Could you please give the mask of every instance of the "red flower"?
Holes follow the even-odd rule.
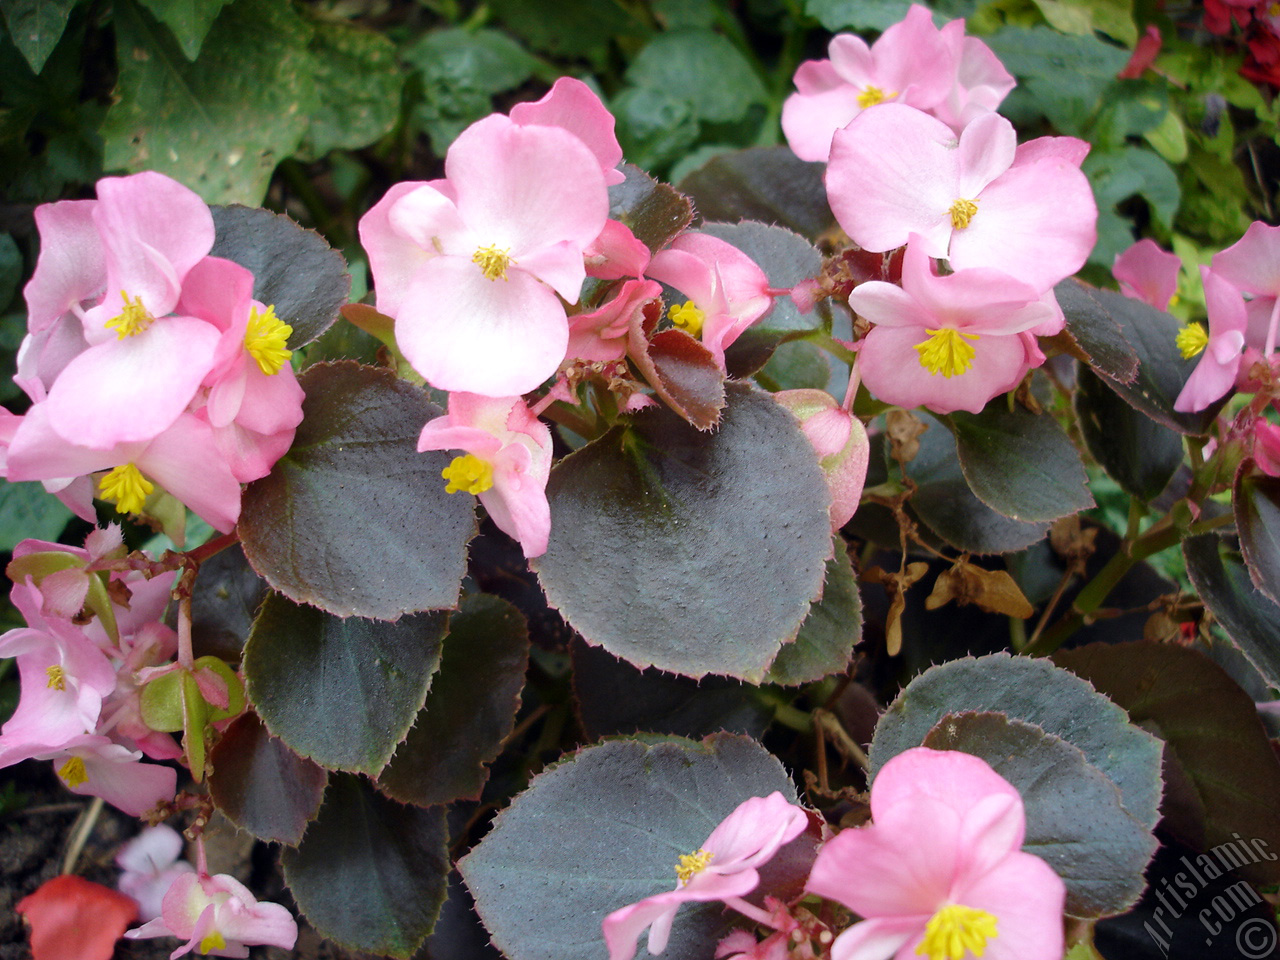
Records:
[[[28,921],[33,960],[110,960],[116,943],[137,914],[137,904],[128,896],[77,876],[62,875],[49,880],[33,893],[19,901],[15,908]]]

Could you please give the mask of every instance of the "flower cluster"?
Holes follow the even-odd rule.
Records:
[[[36,270],[25,289],[29,331],[20,349],[16,380],[33,402],[25,416],[3,415],[0,434],[8,450],[4,469],[7,480],[39,480],[84,519],[94,521],[93,496],[112,502],[124,515],[154,512],[158,498],[168,492],[224,533],[236,525],[240,506],[240,484],[265,476],[289,446],[301,417],[302,392],[296,381],[285,344],[291,331],[268,306],[253,300],[253,275],[242,266],[208,254],[214,243],[214,221],[208,208],[195,193],[159,173],[100,180],[97,200],[63,201],[38,207],[35,216],[42,243]]]
[[[840,904],[859,918],[842,931],[832,931],[806,907],[767,896],[765,910],[744,898],[760,885],[759,869],[807,828],[808,814],[776,793],[742,802],[712,833],[699,849],[681,856],[675,867],[676,887],[614,911],[602,921],[610,960],[632,960],[641,934],[648,927],[648,953],[662,954],[681,904],[717,900],[771,933],[760,941],[747,929],[738,929],[723,941],[715,956],[743,960],[807,960],[822,955],[837,960],[909,960],[920,955],[932,960],[1059,960],[1063,950],[1064,882],[1045,861],[1022,850],[1026,818],[1020,794],[984,761],[968,754],[919,747],[902,752],[883,766],[871,787],[871,823],[825,839],[812,864],[805,892]]]
[[[1012,125],[994,111],[1014,83],[984,43],[963,36],[963,20],[934,29],[928,9],[917,5],[870,48],[852,35],[832,40],[830,61],[806,62],[795,75],[799,92],[788,101],[784,128],[794,151],[804,159],[828,160],[826,183],[831,207],[841,227],[862,250],[888,254],[906,245],[901,285],[875,279],[856,286],[848,303],[872,327],[860,344],[859,372],[868,389],[881,400],[906,407],[924,405],[937,412],[980,411],[989,399],[1016,386],[1029,370],[1045,360],[1034,338],[1056,334],[1065,322],[1053,294],[1053,286],[1082,267],[1096,239],[1097,206],[1080,167],[1089,145],[1070,137],[1046,137],[1019,145]]]

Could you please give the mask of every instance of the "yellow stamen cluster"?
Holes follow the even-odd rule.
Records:
[[[1183,359],[1189,359],[1201,353],[1208,344],[1208,334],[1204,325],[1197,322],[1191,322],[1179,330],[1175,342]]]
[[[202,939],[199,946],[199,952],[206,954],[210,954],[213,950],[225,950],[227,945],[224,937],[218,930],[213,930]]]
[[[887,93],[881,89],[872,85],[868,85],[856,98],[856,102],[860,108],[865,109],[896,97],[898,92],[893,92]]]
[[[973,217],[978,212],[978,200],[959,198],[954,201],[949,210],[951,222],[954,229],[963,229],[968,227]]]
[[[493,469],[491,464],[471,454],[466,454],[454,458],[451,462],[441,473],[442,477],[447,480],[446,493],[453,493],[462,491],[472,494],[480,494],[490,489],[493,485]]]
[[[73,789],[88,781],[88,774],[83,759],[78,756],[74,756],[69,759],[57,770],[57,774],[68,787]]]
[[[696,337],[700,335],[705,319],[705,313],[694,305],[693,301],[686,301],[683,305],[672,305],[668,311],[668,317],[673,323],[677,327]]]
[[[147,497],[154,491],[154,485],[148,481],[133,463],[116,466],[99,481],[100,499],[117,504],[118,513],[141,513]]]
[[[675,869],[676,874],[681,885],[687,884],[693,876],[705,869],[714,857],[712,853],[698,848],[694,853],[681,855]]]
[[[971,367],[976,351],[966,340],[978,341],[979,335],[963,333],[952,328],[926,329],[930,338],[914,346],[919,355],[921,365],[933,375],[941,373],[945,378],[963,374]]]
[[[120,294],[124,303],[122,313],[104,323],[107,329],[117,330],[118,340],[144,332],[156,319],[147,310],[140,298],[130,299],[126,291],[121,290]]]
[[[46,670],[48,681],[47,687],[61,691],[65,690],[66,686],[65,679],[65,670],[61,665],[56,664],[48,666]]]
[[[267,375],[275,375],[291,356],[291,351],[285,345],[293,330],[291,326],[283,322],[275,315],[273,306],[268,306],[262,314],[255,308],[251,308],[244,341],[247,352],[253,357],[261,371]]]
[[[916,949],[916,953],[931,960],[960,960],[970,953],[977,958],[983,957],[988,940],[997,937],[997,918],[987,911],[956,904],[948,904],[937,911],[927,924],[924,939]]]
[[[499,279],[507,280],[506,269],[514,262],[510,255],[510,249],[498,249],[495,245],[481,247],[473,254],[472,261],[480,266],[485,277],[492,281]]]

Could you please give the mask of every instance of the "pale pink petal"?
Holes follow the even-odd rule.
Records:
[[[296,920],[286,908],[276,903],[251,901],[247,904],[239,898],[227,901],[218,911],[218,927],[230,946],[233,941],[244,944],[269,945],[291,950],[295,944],[298,933]]]
[[[857,87],[842,83],[826,60],[802,64],[801,71],[816,72],[814,68],[824,66],[838,85],[830,89],[794,93],[785,100],[781,116],[781,124],[789,146],[800,160],[825,163],[831,151],[832,139],[837,131],[845,126],[863,110],[857,99],[863,92]],[[798,86],[801,73],[796,76]]]
[[[1175,401],[1174,410],[1181,412],[1192,412],[1205,409],[1232,389],[1240,368],[1248,320],[1243,300],[1234,284],[1203,265],[1201,271],[1209,317],[1209,343]]]
[[[515,260],[566,240],[582,251],[599,235],[608,218],[609,200],[600,164],[589,148],[573,134],[555,127],[521,126],[500,115],[492,115],[468,127],[450,146],[446,159],[446,172],[457,193],[457,209],[479,245],[507,249]]]
[[[1280,226],[1271,226],[1256,220],[1250,226],[1242,238],[1230,247],[1215,255],[1212,260],[1212,271],[1242,291],[1260,296],[1274,297],[1280,293]]]
[[[1017,83],[987,45],[976,37],[964,37],[954,86],[944,99],[931,107],[931,112],[958,132],[978,116],[995,110]],[[943,33],[954,28],[958,34],[963,31],[954,26],[964,21],[952,21],[943,28]]]
[[[1176,291],[1178,273],[1181,266],[1181,258],[1176,254],[1162,249],[1154,240],[1147,238],[1136,243],[1116,257],[1112,272],[1125,295],[1144,302],[1158,310],[1166,310]]]
[[[439,389],[506,397],[528,393],[554,374],[565,354],[568,340],[568,324],[564,309],[554,293],[525,272],[510,271],[507,280],[487,280],[469,261],[456,257],[438,257],[423,266],[408,291],[396,322],[396,340],[407,361],[430,383]]]
[[[50,326],[74,306],[103,297],[107,275],[105,254],[92,212],[98,201],[88,200],[70,200],[39,205],[33,213],[41,240],[35,271],[24,289],[30,331],[37,334]]]
[[[616,169],[623,159],[623,153],[615,134],[615,119],[591,88],[581,81],[570,77],[561,77],[540,101],[516,104],[510,111],[509,117],[515,124],[559,127],[579,138],[597,158],[607,185],[613,185],[625,181],[625,174]]]
[[[947,95],[955,84],[963,35],[963,24],[940,30],[933,24],[931,10],[920,4],[913,4],[902,21],[888,27],[871,48],[875,65],[875,83],[887,96],[896,95],[899,101],[921,109],[930,109]]]
[[[649,248],[632,233],[631,229],[619,221],[611,219],[607,221],[599,236],[584,251],[588,275],[602,279],[638,278],[642,276],[651,259]]]
[[[214,442],[210,425],[192,415],[184,414],[166,431],[156,438],[136,461],[137,467],[220,532],[230,532],[239,516],[241,489],[229,466],[221,457],[214,455]]]
[[[443,181],[432,183],[404,182],[393,185],[382,198],[359,220],[358,231],[361,245],[367,254],[377,296],[376,306],[379,311],[393,317],[397,315],[402,298],[418,268],[438,254],[431,246],[425,248],[391,224],[391,214],[400,200],[421,187],[428,187],[438,194],[438,187]]]
[[[832,960],[883,960],[898,953],[905,945],[914,948],[912,941],[920,939],[931,913],[923,916],[881,917],[865,920],[855,924],[840,934],[833,943],[831,949]]]
[[[302,419],[302,403],[305,396],[292,367],[287,362],[274,374],[265,374],[246,354],[243,397],[235,419],[240,426],[261,434],[273,434],[298,427]]]
[[[803,809],[790,802],[779,792],[775,792],[765,797],[752,797],[742,802],[712,833],[701,847],[714,855],[707,870],[717,872],[725,870],[731,866],[738,869],[754,868],[769,860],[781,846],[799,835],[807,824],[807,816]],[[691,882],[697,882],[704,874],[697,874]]]
[[[610,960],[631,960],[635,955],[639,939],[646,929],[656,925],[665,917],[665,923],[659,927],[660,932],[664,926],[668,934],[671,923],[683,900],[660,900],[654,897],[629,905],[609,914],[602,922],[602,929]],[[659,936],[658,952],[665,948],[667,936]],[[652,937],[649,943],[650,953],[655,952]]]
[[[857,285],[848,297],[849,306],[862,318],[880,327],[921,329],[936,325],[937,318],[900,286],[882,281],[868,281]]]
[[[387,224],[397,234],[411,241],[418,250],[425,251],[432,256],[443,254],[470,256],[474,251],[472,234],[459,212],[452,191],[445,189],[453,185],[440,180],[415,185],[415,189],[397,194],[398,198],[386,211]],[[391,190],[381,203],[392,196]]]
[[[1063,912],[1065,897],[1065,886],[1062,880],[1046,862],[1029,853],[1013,852],[988,873],[957,893],[957,901],[967,906],[988,911],[997,918],[997,936],[987,942],[984,960],[1059,960],[1063,951]]]
[[[873,781],[872,818],[878,818],[901,801],[923,795],[943,801],[962,816],[989,796],[1000,795],[1020,800],[1017,790],[980,758],[957,751],[941,751],[919,746],[902,752],[883,765]]]
[[[122,443],[149,440],[167,428],[188,405],[212,364],[219,337],[218,329],[195,318],[172,317],[156,322],[141,333],[121,339],[113,339],[95,346],[73,360],[54,383],[47,401],[50,425],[68,442],[105,450]]]
[[[652,280],[632,280],[624,283],[612,298],[593,311],[572,316],[568,319],[570,330],[566,359],[593,362],[607,362],[621,359],[626,353],[629,327],[636,313],[661,297],[661,286]]]
[[[503,445],[502,440],[483,429],[454,423],[450,417],[446,416],[431,420],[424,427],[420,435],[417,448],[419,452],[434,450],[462,450],[487,460],[496,455]]]
[[[708,309],[715,290],[715,281],[711,264],[693,253],[673,246],[661,251],[653,257],[646,272],[649,278],[672,287],[682,293],[703,310]]]
[[[977,198],[989,184],[1004,173],[1013,165],[1017,144],[1016,133],[1008,120],[996,113],[988,113],[977,118],[965,127],[959,138],[957,159],[960,171],[957,196],[969,199]]]
[[[577,303],[583,282],[586,277],[586,268],[582,246],[567,241],[557,243],[536,249],[513,262],[515,270],[526,273],[544,282],[559,294],[568,303]]]
[[[1081,165],[1091,149],[1091,145],[1086,141],[1073,137],[1052,136],[1054,137],[1042,137],[1027,141],[1018,145],[1013,166],[1029,165],[1044,159],[1055,158],[1077,167]]]
[[[198,318],[212,324],[225,333],[239,323],[241,339],[253,292],[254,276],[249,270],[237,263],[222,258],[206,257],[194,266],[185,276],[177,313]],[[225,361],[220,352],[219,362]]]

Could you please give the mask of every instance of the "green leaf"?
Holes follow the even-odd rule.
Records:
[[[286,0],[239,0],[224,10],[206,37],[198,63],[189,63],[173,39],[131,0],[119,0],[113,12],[120,72],[115,101],[102,127],[106,167],[134,172],[148,168],[167,174],[192,188],[210,203],[260,203],[277,162],[295,151],[318,104],[314,75],[315,63],[307,49],[314,32]]]
[[[1074,405],[1081,431],[1090,452],[1122,489],[1149,503],[1163,491],[1183,461],[1184,451],[1180,434],[1140,413],[1123,400],[1084,364],[1077,366],[1077,388],[1074,398]]]
[[[818,20],[826,30],[833,32],[844,30],[862,30],[869,29],[882,31],[904,19],[910,7],[910,0],[804,0],[804,13]]]
[[[429,32],[400,52],[404,62],[420,70],[422,75],[422,102],[415,107],[415,117],[431,137],[433,149],[442,157],[453,140],[466,126],[492,112],[492,95],[516,88],[530,77],[538,61],[508,35],[492,29],[469,30],[455,27]]]
[[[264,602],[246,644],[243,665],[250,699],[268,731],[297,753],[330,769],[378,774],[401,743],[422,706],[440,661],[441,643],[447,627],[447,613],[435,612],[404,617],[394,622],[335,617],[315,608],[298,605],[274,594]]]
[[[561,0],[493,0],[491,5],[499,20],[524,39],[534,48],[561,57],[586,57],[603,61],[611,43],[634,39],[644,34],[645,30],[622,3],[566,3]]]
[[[814,241],[835,222],[828,205],[823,178],[826,164],[801,161],[789,148],[779,146],[748,149],[720,155],[684,178],[677,187],[694,202],[700,215],[708,220],[729,222],[747,219],[778,224]]]
[[[853,654],[853,649],[861,639],[862,613],[857,581],[843,538],[837,535],[832,558],[826,562],[826,577],[821,599],[813,602],[795,640],[783,646],[764,678],[765,682],[791,686],[813,682],[846,669]]]
[[[963,551],[982,554],[1011,553],[1023,549],[1044,538],[1048,531],[1049,523],[1018,521],[998,512],[979,500],[962,473],[955,438],[942,423],[925,414],[920,417],[929,427],[920,437],[920,453],[905,466],[906,475],[917,485],[908,505],[922,522],[951,545]]]
[[[621,168],[626,177],[624,182],[609,187],[610,218],[619,220],[630,228],[636,237],[655,253],[665,246],[688,226],[693,217],[693,209],[689,199],[667,184],[659,182],[632,164],[623,164]]]
[[[38,482],[7,482],[0,486],[0,551],[9,552],[22,540],[29,538],[51,541],[56,540],[72,516],[71,511]]]
[[[1116,256],[1133,244],[1133,224],[1115,214],[1115,206],[1134,196],[1140,196],[1146,201],[1154,220],[1169,231],[1181,203],[1181,190],[1176,173],[1162,157],[1142,147],[1125,145],[1116,148],[1092,151],[1081,166],[1093,188],[1100,213],[1098,241],[1090,255],[1089,262],[1110,268]]]
[[[290,750],[281,740],[270,735],[254,713],[250,712],[234,720],[209,753],[213,770],[208,779],[210,796],[217,808],[238,827],[265,841],[297,846],[308,824],[320,809],[328,774],[322,767]]]
[[[139,699],[140,711],[143,722],[152,729],[162,732],[176,732],[184,729],[183,699],[186,673],[180,670],[175,670],[150,680],[142,687]]]
[[[1066,915],[1090,920],[1122,913],[1136,902],[1145,888],[1143,873],[1158,844],[1150,830],[1124,810],[1116,785],[1087,760],[1081,749],[1033,724],[1012,719],[999,712],[965,712],[946,716],[926,735],[924,746],[967,753],[982,759],[1021,793],[1026,815],[1026,833],[1022,849],[1044,859],[1067,884]]]
[[[1205,851],[1243,836],[1280,849],[1280,811],[1275,802],[1280,793],[1280,765],[1261,724],[1254,701],[1212,660],[1195,650],[1173,644],[1139,643],[1095,644],[1054,654],[1054,661],[1080,675],[1128,711],[1132,720],[1157,733],[1167,745],[1166,762],[1177,766],[1179,775],[1168,776],[1168,795],[1164,808],[1164,826],[1191,845]],[[1262,859],[1238,866],[1242,875],[1257,885],[1280,882],[1280,861]],[[1178,795],[1189,787],[1194,799]]]
[[[300,603],[311,603],[335,615],[393,619],[407,612],[454,607],[465,571],[466,545],[475,532],[474,498],[446,494],[440,474],[450,461],[447,452],[417,453],[416,444],[423,424],[440,413],[423,392],[384,370],[347,362],[313,364],[298,377],[307,396],[292,450],[277,462],[270,475],[250,485],[245,491],[238,530],[249,563],[278,591]]]
[[[775,711],[761,701],[754,686],[724,677],[704,677],[700,681],[651,668],[641,671],[600,648],[577,642],[571,644],[572,674],[578,714],[587,739],[594,740],[617,735],[632,736],[641,732],[697,738],[722,730],[757,737],[763,736]]]
[[[39,73],[64,32],[72,9],[79,0],[0,0],[0,11],[3,15],[12,40],[34,72]]]
[[[1174,412],[1173,404],[1195,365],[1194,361],[1183,359],[1176,345],[1176,337],[1181,325],[1175,318],[1146,304],[1113,291],[1091,288],[1074,281],[1065,281],[1055,289],[1067,320],[1067,328],[1091,357],[1090,365],[1126,403],[1160,423],[1183,434],[1203,435],[1214,421],[1218,405],[1198,413]],[[1136,375],[1128,379],[1128,370],[1134,370]]]
[[[1236,476],[1232,498],[1241,549],[1252,581],[1259,590],[1274,602],[1280,602],[1280,479],[1249,471],[1250,462],[1246,461]]]
[[[404,75],[397,61],[395,46],[383,35],[349,22],[316,18],[312,22],[314,34],[309,50],[314,59],[314,72],[319,104],[309,117],[310,125],[298,153],[302,159],[321,158],[333,149],[358,149],[374,143],[390,131],[399,117],[401,90],[404,84]]]
[[[962,471],[975,495],[986,505],[1011,518],[1026,522],[1052,521],[1095,505],[1086,485],[1087,475],[1078,453],[1063,429],[1050,414],[1035,414],[1018,405],[1011,410],[1004,404],[992,403],[979,414],[957,412],[948,417],[957,441],[957,451]]]
[[[281,858],[286,884],[309,923],[322,935],[345,948],[408,960],[432,931],[444,900],[449,869],[448,836],[444,807],[420,808],[398,804],[376,793],[367,782],[351,775],[332,775],[318,818],[311,824],[297,849],[285,848]]]
[[[350,291],[351,279],[344,259],[315,231],[303,228],[286,215],[259,208],[238,206],[212,207],[216,233],[211,255],[231,259],[254,274],[254,299],[273,307],[278,318],[293,327],[287,344],[293,350],[316,339],[333,324]]]
[[[691,103],[666,89],[646,87],[627,87],[611,99],[609,107],[616,119],[617,136],[625,154],[631,162],[648,169],[657,169],[682,157],[690,144],[699,137],[701,128]]]
[[[1182,546],[1189,579],[1197,594],[1235,645],[1273,688],[1280,688],[1280,606],[1253,587],[1249,571],[1238,552],[1232,550],[1225,539],[1211,533],[1185,539]]]
[[[1103,772],[1120,791],[1124,808],[1149,830],[1156,825],[1162,786],[1160,773],[1161,741],[1130,723],[1125,711],[1075,675],[1044,660],[995,654],[978,658],[964,658],[929,668],[909,683],[880,718],[869,753],[873,773],[900,752],[923,743],[927,734],[948,714],[967,712],[1000,712],[1012,719],[1035,725],[1082,750],[1088,762]]]
[[[466,598],[457,613],[450,618],[448,635],[444,639],[442,660],[424,704],[408,734],[378,778],[378,788],[393,799],[422,806],[464,799],[477,800],[488,777],[488,764],[496,758],[506,737],[511,733],[520,703],[529,657],[528,629],[523,617],[511,604],[494,596],[479,594]]]
[[[812,448],[795,419],[768,396],[743,384],[729,383],[729,400],[716,433],[703,434],[666,409],[649,409],[558,463],[547,486],[553,524],[548,552],[534,563],[548,600],[584,638],[633,663],[692,676],[716,673],[756,680],[764,674],[783,643],[795,635],[821,587],[825,560],[830,553],[829,494]]]
[[[582,750],[539,775],[497,818],[488,834],[458,866],[495,944],[511,960],[598,960],[604,951],[600,921],[613,910],[673,887],[675,865],[680,855],[698,849],[715,827],[744,800],[778,791],[791,801],[795,790],[780,763],[753,740],[732,734],[715,734],[700,743],[675,738],[650,745],[637,741],[615,740]],[[720,904],[689,905],[676,916],[666,955],[684,960],[709,960],[725,924]]]
[[[160,22],[168,27],[178,42],[187,59],[193,61],[199,56],[205,38],[222,9],[233,0],[138,0]]]
[[[649,42],[632,61],[624,79],[632,86],[662,91],[691,105],[694,116],[702,123],[730,123],[742,119],[753,105],[764,105],[767,95],[761,80],[743,54],[725,37],[708,30],[692,29],[662,33]]]

